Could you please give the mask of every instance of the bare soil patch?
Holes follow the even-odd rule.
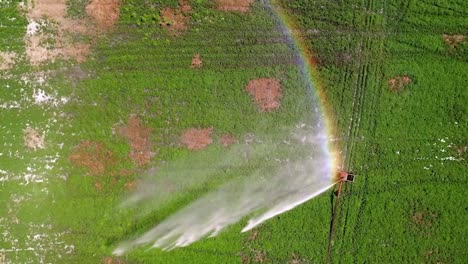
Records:
[[[127,263],[123,260],[119,258],[115,257],[104,257],[102,260],[102,264],[125,264]]]
[[[118,161],[115,157],[114,153],[110,150],[105,147],[104,143],[100,142],[86,140],[81,143],[75,147],[73,152],[69,158],[72,164],[79,167],[83,167],[87,169],[88,175],[93,176],[101,175],[109,172],[113,170]]]
[[[49,0],[37,0],[28,2],[24,7],[27,13],[26,16],[29,22],[25,38],[26,52],[32,65],[37,65],[47,61],[52,61],[61,56],[66,59],[74,59],[79,62],[83,62],[89,53],[90,45],[85,43],[72,43],[68,40],[69,36],[90,33],[84,20],[76,20],[66,17],[67,10],[66,0],[57,0],[52,2]]]
[[[212,127],[203,129],[192,128],[185,131],[182,137],[181,143],[191,150],[199,150],[203,149],[207,146],[212,143],[212,139],[211,136],[213,128]]]
[[[309,263],[306,259],[302,258],[298,253],[293,253],[291,259],[286,263],[291,264],[304,264]]]
[[[253,241],[257,239],[259,234],[259,230],[257,229],[255,229],[251,231],[251,233],[247,239],[247,242],[249,242]]]
[[[250,94],[253,100],[257,105],[260,111],[264,112],[268,112],[272,111],[276,109],[280,106],[281,88],[280,82],[276,79],[272,78],[261,78],[255,79],[250,81],[246,87],[246,91]]]
[[[125,169],[119,169],[118,166],[123,160],[117,157],[111,150],[106,147],[104,143],[90,140],[86,140],[74,147],[73,151],[69,157],[69,159],[73,166],[78,167],[85,168],[88,176],[94,176],[94,187],[98,190],[102,190],[106,187],[107,188],[115,184],[123,178],[126,182],[123,189],[127,189],[127,183],[133,179],[129,176],[135,172],[133,170]]]
[[[188,29],[188,23],[190,19],[190,14],[192,9],[187,0],[180,0],[178,8],[172,8],[166,7],[161,11],[161,15],[162,21],[158,24],[165,28],[171,35],[176,35]]]
[[[96,22],[99,29],[112,29],[119,18],[120,10],[120,0],[92,0],[86,7],[86,13]]]
[[[193,56],[191,64],[191,68],[200,68],[202,67],[202,63],[203,63],[201,59],[200,54],[199,55],[198,53]]]
[[[464,42],[465,38],[465,36],[463,35],[451,35],[443,34],[443,38],[445,43],[449,45],[452,49],[456,49],[459,44]]]
[[[36,130],[30,127],[27,127],[27,128],[23,130],[23,138],[25,146],[31,149],[37,150],[35,149],[40,148],[42,148],[41,149],[45,147],[44,142],[44,135],[40,135]]]
[[[229,134],[225,134],[223,135],[222,135],[219,141],[219,143],[225,147],[229,147],[229,146],[238,142],[237,138],[234,136]]]
[[[12,68],[14,64],[14,60],[16,57],[16,53],[14,52],[0,52],[0,70],[7,70]]]
[[[243,12],[247,12],[250,10],[250,6],[253,1],[254,0],[213,0],[216,4],[218,9],[222,11],[232,11]]]
[[[405,75],[401,76],[396,76],[388,81],[388,85],[390,89],[391,90],[395,92],[401,92],[408,84],[412,83],[412,79],[408,76]]]
[[[149,138],[150,136],[151,128],[145,127],[140,124],[140,120],[135,116],[133,115],[129,117],[127,126],[120,126],[118,129],[118,134],[126,138],[130,145],[131,151],[129,155],[132,160],[139,166],[148,164],[150,160],[154,155],[151,151],[151,146]]]
[[[421,210],[423,211],[416,211],[412,213],[411,217],[411,221],[418,232],[424,235],[429,236],[430,236],[433,230],[433,228],[436,224],[439,216],[437,212],[434,212],[426,210]]]
[[[99,32],[113,28],[114,24],[118,20],[119,16],[120,1],[116,0],[92,0],[90,4],[86,7],[86,11],[90,18],[96,22],[95,24],[90,23],[91,19],[73,19],[67,16],[67,7],[66,0],[35,0],[19,6],[24,9],[29,23],[27,28],[27,32],[25,36],[26,52],[31,65],[38,65],[45,62],[53,61],[60,57],[66,59],[74,59],[80,63],[86,60],[90,52],[91,44],[84,41],[75,41],[83,36],[91,37],[93,40],[98,37]]]

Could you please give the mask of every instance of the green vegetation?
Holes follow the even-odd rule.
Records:
[[[153,1],[133,0],[122,2],[120,19],[114,31],[96,40],[88,61],[77,66],[63,60],[34,68],[21,55],[13,69],[0,73],[0,140],[3,144],[0,157],[0,203],[0,232],[0,253],[13,263],[36,263],[42,260],[54,263],[102,263],[119,242],[142,232],[223,182],[247,173],[264,164],[264,160],[254,159],[244,167],[235,161],[209,179],[178,195],[143,218],[139,218],[140,211],[118,207],[127,192],[125,186],[142,177],[148,167],[138,167],[128,157],[130,147],[127,141],[113,132],[133,114],[139,117],[143,126],[152,128],[150,140],[156,153],[152,161],[161,174],[169,174],[174,167],[183,171],[198,169],[187,177],[202,178],[207,169],[196,166],[213,163],[227,151],[217,143],[195,153],[178,146],[183,130],[194,127],[213,127],[213,143],[227,132],[242,140],[248,132],[273,143],[286,130],[311,116],[310,100],[289,44],[282,37],[269,13],[257,2],[248,14],[216,11],[209,0],[189,1],[192,7],[188,31],[174,35],[158,25],[162,7],[178,7],[175,0]],[[466,39],[452,46],[444,40],[444,34],[467,36],[468,4],[462,0],[445,1],[297,0],[280,2],[283,10],[293,17],[315,55],[327,98],[336,119],[331,121],[337,129],[338,146],[343,152],[343,167],[357,173],[357,182],[345,186],[338,213],[332,253],[332,263],[464,263],[467,257],[465,182],[468,132],[466,75],[468,71]],[[169,251],[138,249],[121,258],[126,263],[238,263],[248,259],[252,262],[285,263],[296,260],[300,263],[325,263],[333,195],[331,191],[260,226],[255,239],[249,239],[253,233],[239,234],[246,221],[234,225],[217,237],[202,240],[188,247]],[[117,163],[115,171],[123,169],[134,170],[130,175],[87,176],[85,168],[72,166],[69,158],[83,140],[101,141]],[[0,2],[0,52],[11,51],[24,54],[24,37],[27,21],[12,2]],[[278,77],[282,86],[281,109],[271,113],[260,113],[244,89],[249,80],[260,77]],[[24,148],[23,129],[29,126],[45,133],[46,148],[34,151]],[[67,97],[69,101],[58,108],[34,103],[29,98],[40,89],[56,98]],[[72,17],[83,17],[86,0],[69,0],[67,13]],[[399,92],[390,89],[392,79],[399,76],[411,79]],[[199,53],[204,65],[199,69],[190,68],[192,57]],[[38,72],[47,72],[47,86],[37,86]],[[29,247],[37,250],[12,252],[7,249]],[[293,150],[281,148],[276,155],[289,155]],[[42,180],[47,183],[22,184],[25,178],[32,182]],[[21,102],[21,107],[6,108],[16,101]],[[96,188],[97,178],[103,188]],[[260,148],[256,152],[274,151]]]
[[[306,29],[313,28],[319,32],[309,37],[319,60],[319,69],[325,80],[327,92],[336,114],[336,123],[345,152],[344,167],[358,173],[358,182],[346,187],[338,220],[333,249],[333,262],[342,263],[356,262],[421,263],[463,263],[467,256],[463,246],[466,242],[466,229],[462,221],[466,216],[463,193],[466,185],[463,181],[467,154],[461,150],[467,145],[466,136],[468,130],[465,104],[468,92],[463,86],[468,68],[465,41],[453,48],[444,41],[444,35],[466,35],[468,5],[463,1],[343,1],[339,2],[320,1],[308,6],[303,0],[287,5]],[[389,89],[389,81],[397,76],[409,76],[412,82],[397,93]]]

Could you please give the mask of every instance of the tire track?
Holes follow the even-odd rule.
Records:
[[[375,61],[371,59],[373,50],[377,46],[381,52],[383,34],[377,34],[377,37],[365,33],[360,40],[356,51],[359,55],[354,71],[358,73],[355,81],[351,107],[352,111],[351,118],[345,143],[342,167],[348,170],[355,169],[355,152],[357,148],[356,143],[359,139],[361,124],[361,119],[365,110],[371,110],[375,109],[380,93],[375,94],[371,92],[368,106],[371,108],[366,108],[366,99],[369,91],[374,92],[372,88],[379,89],[375,87],[370,87],[369,75],[379,76],[380,68],[372,67],[371,64],[375,63],[380,66],[380,60]],[[339,249],[344,249],[339,252],[345,252],[345,246],[349,244],[346,238],[348,233],[348,229],[356,230],[356,228],[349,227],[348,222],[352,213],[350,207],[350,203],[343,203],[342,208],[338,208],[339,212],[339,217],[344,219],[340,222],[341,232],[341,237]],[[376,12],[371,12],[377,8],[377,2],[374,0],[366,0],[366,9],[364,23],[364,31],[373,31],[378,27],[375,16]],[[361,194],[361,204],[358,213],[356,223],[357,227],[366,203],[365,192],[358,192]],[[353,194],[353,185],[349,185],[343,189],[347,197]],[[355,236],[351,237],[353,248],[353,252],[357,251],[355,240]],[[364,183],[363,190],[367,190],[368,182],[368,177],[364,176]],[[372,135],[375,130],[375,122],[372,122],[371,125]],[[366,176],[366,169],[361,168],[360,172]],[[376,111],[373,111],[373,120],[375,120]],[[368,144],[365,144],[364,149],[369,148]],[[342,259],[338,259],[339,264]]]

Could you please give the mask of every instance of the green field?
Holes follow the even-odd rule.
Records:
[[[217,237],[204,239],[186,247],[167,252],[156,249],[139,248],[121,257],[112,257],[112,252],[119,242],[142,233],[192,201],[225,182],[258,169],[275,169],[267,158],[295,155],[293,150],[279,146],[253,149],[255,158],[245,164],[239,159],[220,165],[216,162],[228,151],[217,142],[224,133],[234,135],[241,142],[251,134],[265,142],[276,142],[289,129],[312,116],[310,92],[295,60],[294,50],[278,28],[277,21],[259,2],[254,2],[249,13],[218,11],[209,0],[189,0],[192,9],[187,31],[173,36],[157,24],[161,21],[160,11],[166,7],[177,7],[177,0],[128,0],[122,2],[119,19],[114,29],[93,40],[91,52],[83,63],[62,59],[32,67],[26,57],[24,38],[28,22],[17,1],[0,1],[0,51],[17,53],[14,67],[0,72],[0,263],[326,263],[334,195],[332,190],[288,212],[266,222],[252,232],[240,233],[247,219],[229,227]],[[357,174],[356,182],[345,185],[337,213],[331,263],[466,263],[468,238],[466,186],[468,133],[468,61],[466,36],[452,46],[453,36],[468,35],[468,2],[461,0],[384,0],[315,0],[298,0],[275,3],[287,13],[315,57],[336,132],[333,136],[343,163],[338,165]],[[187,177],[191,185],[143,217],[140,210],[118,207],[129,192],[126,187],[139,179],[160,174],[170,175],[174,170],[174,177]],[[138,116],[142,126],[150,128],[150,148],[154,154],[149,164],[138,166],[129,157],[131,147],[126,139],[114,132],[132,116]],[[259,112],[244,88],[250,80],[264,77],[279,78],[282,88],[281,107],[274,112]],[[100,173],[91,176],[83,166],[73,166],[72,157],[80,143],[87,140],[102,143],[108,162]],[[203,151],[190,151],[180,145],[179,140],[185,129],[213,127],[213,144]],[[28,126],[44,134],[45,147],[34,150],[24,146],[23,132]],[[86,17],[84,6],[89,1],[69,0],[68,16],[78,18]],[[203,68],[189,68],[195,52],[201,55]],[[404,76],[411,81],[392,91],[392,79],[398,83]],[[45,103],[35,97],[41,91],[50,96]],[[219,170],[210,168],[210,164],[221,166]]]

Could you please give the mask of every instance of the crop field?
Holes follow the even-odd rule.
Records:
[[[289,18],[288,29],[301,37],[291,42],[280,28],[281,18],[266,7],[270,1],[238,0],[102,0],[40,0],[30,1],[0,0],[0,264],[12,263],[296,263],[466,263],[468,259],[468,201],[466,197],[468,145],[468,2],[464,0],[316,0],[272,1],[272,5]],[[339,156],[338,168],[357,174],[355,183],[345,183],[330,233],[336,189],[331,189],[317,197],[244,233],[245,219],[228,227],[215,237],[205,238],[188,246],[168,251],[146,247],[136,248],[121,256],[112,255],[121,242],[143,233],[182,208],[228,181],[255,173],[268,174],[278,169],[277,160],[298,158],[304,151],[291,146],[284,138],[292,129],[313,118],[317,93],[308,89],[310,82],[300,69],[295,41],[311,50],[313,67],[318,73],[313,79],[313,89],[321,90],[333,134],[328,138]],[[141,207],[123,207],[121,202],[144,184],[147,178],[156,178],[167,193],[160,193],[161,201]]]

